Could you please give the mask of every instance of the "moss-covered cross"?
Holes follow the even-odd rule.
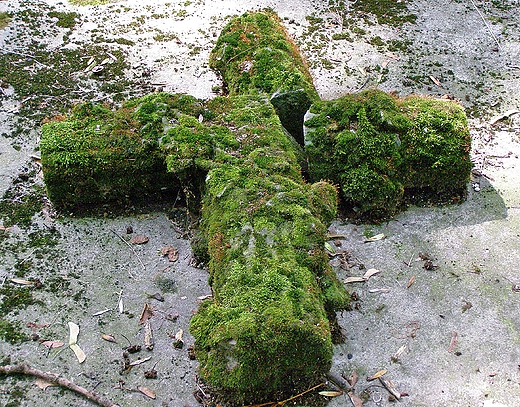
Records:
[[[245,14],[232,20],[223,30],[210,57],[210,65],[221,74],[227,95],[203,102],[187,95],[158,93],[127,101],[117,110],[89,103],[78,106],[66,120],[43,125],[40,149],[48,195],[57,206],[74,211],[108,202],[120,204],[153,199],[166,191],[183,190],[189,203],[201,204],[201,236],[196,251],[207,258],[214,298],[204,301],[190,323],[202,377],[211,385],[232,395],[236,403],[260,402],[277,394],[297,391],[322,378],[332,364],[331,324],[336,311],[348,305],[348,295],[330,268],[324,246],[328,225],[336,215],[337,185],[344,201],[361,216],[382,218],[396,213],[408,192],[422,192],[441,200],[463,197],[469,175],[469,136],[464,112],[457,103],[417,97],[400,99],[378,91],[369,91],[331,101],[320,101],[304,61],[273,12],[266,11]]]

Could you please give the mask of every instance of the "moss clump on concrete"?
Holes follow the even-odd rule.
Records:
[[[306,151],[309,158],[309,171],[313,180],[329,179],[338,184],[346,201],[360,216],[375,219],[383,218],[395,214],[405,201],[416,203],[423,201],[443,202],[465,197],[471,166],[469,154],[470,148],[470,137],[463,107],[453,102],[416,96],[400,99],[380,91],[366,91],[331,101],[321,101],[314,104],[307,116]]]
[[[196,339],[195,348],[201,367],[201,376],[210,384],[230,393],[236,402],[257,402],[281,393],[304,387],[324,374],[330,368],[332,353],[330,326],[327,316],[348,303],[348,295],[329,268],[324,248],[327,223],[334,217],[337,198],[335,188],[323,182],[313,185],[304,184],[295,153],[273,109],[266,98],[247,96],[227,99],[219,98],[208,103],[208,108],[213,116],[211,128],[225,124],[239,144],[215,145],[220,153],[214,155],[213,168],[208,171],[202,213],[202,230],[208,243],[210,278],[215,298],[203,304],[192,320],[190,330]]]
[[[116,111],[104,106],[88,103],[77,106],[68,119],[48,123],[43,126],[40,146],[45,180],[49,197],[57,206],[71,210],[76,210],[109,203],[122,206],[159,198],[170,193],[180,186],[178,180],[166,171],[166,154],[160,146],[163,135],[183,113],[197,114],[201,109],[200,104],[195,98],[183,95],[154,94],[142,98],[129,101]]]
[[[270,9],[262,12],[250,12],[232,19],[222,31],[210,56],[210,66],[222,76],[225,90],[231,95],[246,94],[264,94],[270,97],[283,125],[296,140],[302,143],[302,117],[313,101],[319,99],[306,64],[293,41],[289,38],[278,16]]]

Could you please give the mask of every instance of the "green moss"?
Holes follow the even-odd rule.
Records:
[[[390,216],[398,211],[405,201],[417,203],[424,201],[445,202],[454,197],[464,198],[471,167],[469,155],[470,139],[465,116],[462,107],[453,102],[436,100],[422,97],[413,97],[398,99],[379,91],[367,91],[359,94],[351,95],[332,101],[315,103],[311,108],[312,117],[305,123],[309,130],[306,141],[306,151],[309,157],[309,171],[313,180],[329,179],[339,185],[344,199],[360,216],[378,219]]]
[[[386,24],[392,26],[400,26],[406,23],[415,23],[417,16],[409,12],[407,5],[408,1],[382,0],[363,0],[350,5],[348,11],[350,13],[356,12],[363,16],[367,22],[371,22],[365,16],[370,15],[374,16],[379,24]]]
[[[223,79],[225,91],[231,95],[246,94],[265,94],[270,98],[283,125],[298,142],[303,143],[303,115],[313,102],[319,99],[306,64],[293,41],[289,38],[277,15],[271,9],[260,12],[246,13],[239,17],[233,18],[223,30],[210,56],[210,67],[216,70]]]
[[[32,288],[28,287],[18,287],[10,285],[6,285],[0,288],[0,312],[2,315],[6,315],[12,312],[16,313],[19,309],[23,309],[30,305],[36,304],[41,302],[34,298],[32,292]]]
[[[44,176],[49,197],[58,206],[74,210],[84,207],[109,203],[126,206],[148,200],[152,196],[156,198],[176,192],[179,187],[179,182],[173,174],[169,174],[166,169],[166,154],[161,146],[162,138],[167,130],[174,127],[183,112],[194,114],[202,112],[200,103],[194,98],[184,95],[153,94],[145,97],[128,101],[117,112],[100,105],[86,104],[78,106],[67,120],[48,123],[43,126],[40,146]]]
[[[325,223],[335,216],[337,197],[335,188],[324,182],[309,186],[303,181],[294,149],[286,136],[274,111],[265,98],[248,96],[212,101],[208,105],[212,118],[207,128],[226,123],[239,144],[215,145],[215,149],[223,149],[228,154],[214,155],[213,166],[207,174],[202,213],[203,241],[209,255],[210,278],[215,298],[202,306],[192,320],[190,329],[196,340],[195,347],[201,366],[201,376],[211,384],[232,394],[235,401],[241,403],[263,400],[279,392],[292,393],[295,388],[302,389],[328,371],[331,362],[332,348],[329,319],[334,310],[346,306],[349,296],[327,266],[327,257],[323,250],[326,231]]]
[[[1,339],[12,344],[22,343],[20,342],[28,341],[29,339],[22,329],[22,324],[19,322],[12,322],[2,319],[0,321],[0,339]]]
[[[312,83],[312,79],[303,60],[296,46],[288,37],[278,17],[271,11],[248,13],[234,19],[223,29],[215,47],[212,51],[210,58],[210,66],[221,74],[228,92],[233,95],[240,94],[261,92],[270,95],[276,92],[299,89],[304,89],[313,99],[317,99],[317,94]]]
[[[0,12],[0,30],[3,29],[8,26],[11,20],[11,16],[10,13],[6,12]]]
[[[49,18],[50,17],[59,19],[58,20],[56,24],[56,25],[63,28],[72,28],[74,27],[76,23],[76,19],[79,19],[80,15],[78,13],[72,12],[62,12],[52,11],[48,13]]]
[[[35,187],[28,193],[20,195],[16,187],[14,186],[8,190],[0,201],[0,215],[4,225],[7,227],[16,224],[23,227],[27,227],[31,225],[33,216],[41,210],[42,206],[42,199],[44,191],[42,187]]]

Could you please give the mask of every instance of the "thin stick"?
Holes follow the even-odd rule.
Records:
[[[139,262],[143,268],[143,270],[146,270],[146,268],[142,261],[134,249],[127,241],[123,239],[124,238],[117,233],[117,232],[112,229],[110,229],[115,235],[129,247]],[[130,274],[129,272],[130,277],[135,278]]]
[[[497,45],[500,50],[503,51],[503,50],[497,38],[492,31],[488,23],[483,15],[473,0],[471,0],[471,2],[478,13],[482,19],[487,28]]]
[[[47,373],[31,367],[24,363],[17,365],[12,365],[0,366],[0,375],[11,375],[22,374],[36,377],[58,386],[68,389],[103,407],[119,407],[119,406],[103,396],[79,386],[65,378],[51,373]]]

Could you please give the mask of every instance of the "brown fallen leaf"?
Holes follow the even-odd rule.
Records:
[[[344,282],[345,284],[357,282],[364,282],[367,280],[362,277],[349,277],[344,280]]]
[[[462,311],[463,313],[470,309],[471,307],[472,309],[472,303],[468,301],[465,301],[465,303],[462,307]]]
[[[142,235],[136,235],[131,238],[130,243],[139,245],[147,243],[149,240],[150,239],[146,236]]]
[[[453,331],[448,349],[449,354],[450,353],[454,351],[457,348],[458,344],[458,336],[457,332]]]
[[[116,338],[115,340],[114,336],[106,334],[102,334],[102,339],[104,339],[106,341],[114,343],[117,343]]]
[[[153,316],[153,312],[152,307],[148,304],[150,303],[145,303],[144,305],[140,316],[139,325],[141,325],[147,321],[147,320]]]
[[[367,378],[367,381],[372,381],[378,378],[379,378],[384,375],[388,372],[386,369],[384,369],[377,372],[372,376]]]
[[[372,268],[370,269],[368,269],[362,277],[363,279],[367,280],[372,276],[377,274],[380,273],[380,270]]]
[[[362,407],[363,403],[363,401],[353,392],[351,391],[347,393],[354,407]]]
[[[323,396],[330,397],[335,397],[339,396],[343,394],[343,392],[339,391],[320,391],[319,394]]]
[[[391,358],[391,359],[393,362],[397,362],[406,349],[407,347],[406,345],[402,345],[398,350]]]
[[[46,341],[39,342],[43,345],[51,349],[56,348],[58,348],[64,346],[64,342],[55,340],[57,341],[46,340]]]
[[[179,255],[178,249],[175,248],[171,246],[166,246],[161,249],[161,253],[163,256],[167,256],[169,261],[172,262],[178,261]]]
[[[37,378],[34,383],[34,384],[42,390],[45,391],[46,389],[47,388],[53,386],[59,386],[55,383],[52,383],[43,379],[44,378]]]
[[[352,371],[350,375],[347,379],[347,382],[353,387],[355,387],[356,383],[358,382],[359,376],[356,371]]]
[[[415,281],[416,277],[414,276],[412,276],[408,282],[407,284],[407,288],[409,288]]]
[[[152,399],[156,399],[156,395],[154,391],[146,387],[140,386],[137,387],[138,391],[150,398]]]
[[[34,332],[38,329],[44,328],[49,326],[51,324],[46,323],[42,324],[32,323],[34,322],[28,322],[26,326],[28,327]]]

